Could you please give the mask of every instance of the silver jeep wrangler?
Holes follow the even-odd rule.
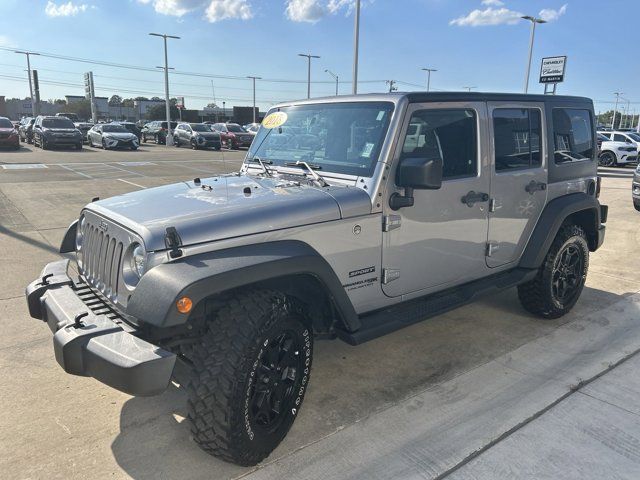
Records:
[[[189,393],[189,418],[194,439],[206,452],[241,465],[253,465],[267,457],[286,435],[300,409],[309,382],[314,340],[338,338],[353,346],[463,305],[485,294],[516,286],[524,309],[543,318],[557,318],[571,310],[583,290],[590,252],[599,248],[604,238],[607,207],[599,204],[593,103],[585,98],[555,96],[469,93],[400,93],[335,97],[287,103],[270,109],[238,173],[163,186],[89,203],[66,233],[60,252],[75,252],[78,275],[68,270],[69,259],[48,264],[26,291],[31,316],[46,321],[53,332],[55,358],[68,374],[89,376],[131,395],[159,395],[174,377]]]

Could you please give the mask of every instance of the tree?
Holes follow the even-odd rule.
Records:
[[[121,106],[123,102],[122,97],[121,97],[118,95],[111,95],[113,96],[109,99],[108,104],[110,106]]]
[[[130,98],[128,98],[122,100],[122,106],[125,107],[134,107],[134,99]]]
[[[80,119],[86,119],[91,118],[91,102],[87,99],[83,99],[81,100],[72,102],[68,104],[65,110],[70,113],[76,113]]]
[[[57,99],[52,102],[56,105],[64,105],[66,104],[66,100],[62,99]]]
[[[165,107],[164,103],[152,106],[148,108],[146,113],[147,119],[152,120],[165,119],[166,117]],[[179,113],[177,108],[175,105],[171,105],[170,101],[170,116],[172,120],[179,118]]]

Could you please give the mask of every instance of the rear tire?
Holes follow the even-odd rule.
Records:
[[[293,300],[278,292],[269,290],[256,290],[233,295],[216,314],[207,331],[192,350],[193,374],[187,389],[189,393],[189,417],[193,439],[205,451],[224,460],[244,466],[252,466],[267,457],[285,437],[299,412],[307,387],[312,360],[313,339],[307,318],[303,311]]]
[[[546,319],[555,319],[561,317],[570,311],[578,300],[583,289],[588,269],[589,255],[589,249],[584,230],[578,225],[566,225],[560,229],[534,279],[518,286],[518,297],[523,307],[529,312]]]
[[[598,159],[598,165],[604,167],[609,167],[616,166],[617,164],[617,160],[616,156],[612,152],[606,151],[601,153]]]
[[[640,211],[640,200],[636,200],[635,199],[633,200],[634,208],[638,211]]]
[[[191,140],[191,148],[194,150],[198,150],[198,147],[194,140]]]

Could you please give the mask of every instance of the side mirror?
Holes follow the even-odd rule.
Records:
[[[402,161],[398,167],[396,174],[396,184],[405,189],[405,195],[401,195],[396,192],[390,198],[390,206],[393,210],[414,205],[413,189],[429,189],[431,190],[440,189],[442,185],[443,169],[442,159],[408,158]]]

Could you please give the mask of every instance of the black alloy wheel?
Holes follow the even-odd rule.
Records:
[[[552,294],[557,302],[561,304],[571,303],[575,296],[580,293],[583,280],[583,275],[584,265],[582,253],[575,244],[567,244],[558,254],[552,273],[552,279],[551,284],[552,290]]]

